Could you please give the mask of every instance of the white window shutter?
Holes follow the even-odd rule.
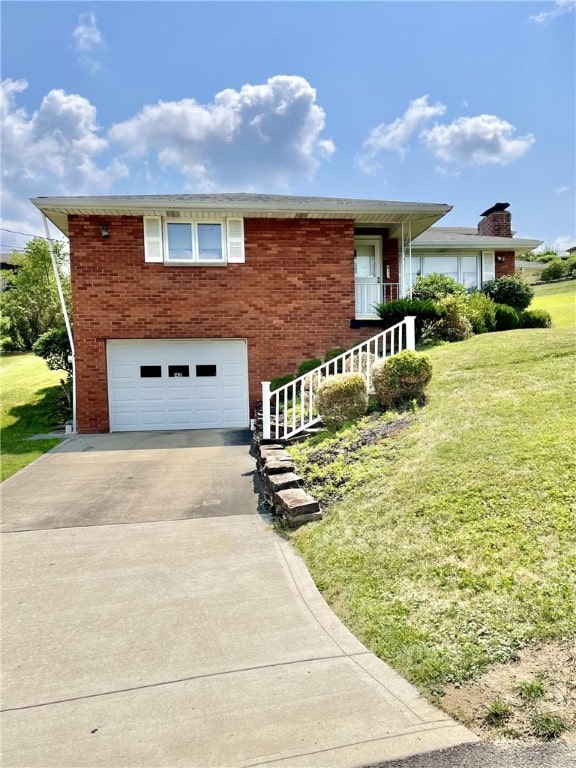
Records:
[[[231,218],[227,220],[227,245],[228,263],[245,263],[244,235],[243,224],[243,219],[233,219]]]
[[[482,283],[495,278],[495,251],[482,251]]]
[[[163,262],[162,231],[162,226],[161,217],[144,217],[145,262]]]

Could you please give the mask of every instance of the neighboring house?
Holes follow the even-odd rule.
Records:
[[[419,274],[441,273],[452,277],[470,289],[477,288],[487,280],[515,273],[517,257],[538,247],[543,241],[515,238],[511,226],[511,216],[508,203],[498,203],[482,213],[480,222],[476,228],[454,227],[432,227],[414,239],[412,246],[412,272],[409,278],[413,283]]]
[[[568,248],[567,247],[567,252],[569,256],[570,256],[576,253],[576,245]]]
[[[9,254],[2,254],[0,257],[0,292],[6,290],[6,288],[10,286],[10,278],[12,274],[18,271],[19,265],[13,263],[13,256]]]
[[[395,295],[409,292],[408,277],[416,272],[413,240],[452,209],[450,205],[246,194],[37,198],[31,202],[69,238],[76,359],[77,421],[79,432],[247,426],[261,392],[261,381],[294,371],[303,358],[322,357],[329,348],[350,346],[372,335],[380,321],[375,318],[373,305]],[[482,268],[489,269],[490,259],[485,254]],[[499,272],[492,257],[491,274]]]

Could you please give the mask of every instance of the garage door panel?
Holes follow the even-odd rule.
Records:
[[[246,342],[242,340],[111,340],[107,343],[110,422],[111,431],[154,429],[180,429],[232,427],[246,427],[249,423]]]

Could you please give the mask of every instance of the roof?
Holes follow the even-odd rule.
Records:
[[[403,223],[411,223],[413,236],[425,230],[452,209],[452,205],[444,204],[339,198],[252,194],[248,193],[224,193],[220,194],[62,197],[38,197],[30,200],[63,233],[68,234],[68,215],[96,215],[107,216],[130,215],[154,215],[184,218],[250,217],[332,219],[352,219],[358,224],[388,227],[392,237],[398,237]]]
[[[542,241],[530,239],[502,237],[479,235],[476,228],[458,227],[432,227],[415,238],[412,243],[412,248],[416,250],[472,249],[477,250],[512,250],[518,253],[529,251],[541,245]]]

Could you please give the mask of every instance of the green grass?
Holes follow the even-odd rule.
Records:
[[[57,439],[27,441],[28,436],[45,433],[54,427],[58,421],[57,412],[57,402],[59,395],[61,373],[48,370],[45,361],[31,354],[7,354],[0,359],[0,384],[2,396],[2,403],[0,415],[0,453],[1,457],[0,478],[4,480],[59,443]]]
[[[531,309],[545,309],[551,314],[553,322],[554,328],[576,328],[576,281],[572,280],[556,283],[545,284],[534,286],[535,295],[530,306]]]
[[[490,334],[429,350],[434,369],[427,406],[409,416],[413,423],[395,435],[362,449],[363,460],[337,453],[330,437],[323,444],[333,449],[338,502],[326,505],[324,521],[303,527],[292,536],[320,589],[339,616],[374,652],[427,692],[436,691],[444,682],[470,679],[495,663],[512,659],[517,648],[541,639],[567,637],[576,631],[576,518],[574,514],[575,354],[573,334],[566,330],[535,329]],[[297,469],[319,486],[333,483],[328,462],[317,459],[324,438],[318,437],[312,446],[302,445],[295,450]],[[365,420],[356,430],[357,442],[366,426],[375,422]],[[347,429],[344,440],[354,443],[354,429]]]

